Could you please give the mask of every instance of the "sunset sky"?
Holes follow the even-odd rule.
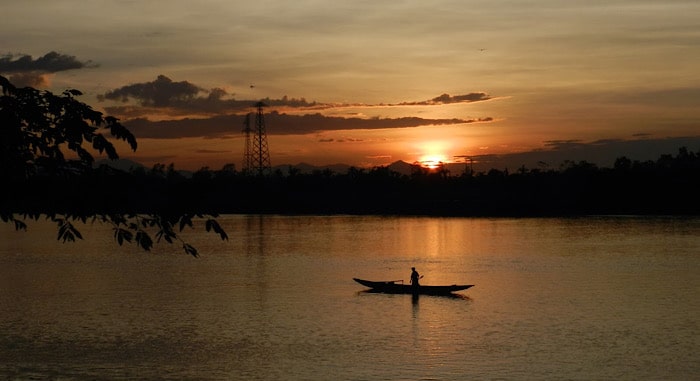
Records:
[[[240,169],[243,153],[243,117],[258,100],[265,99],[268,140],[273,165],[305,163],[320,165],[340,163],[358,166],[385,165],[398,160],[410,162],[423,160],[462,161],[468,156],[485,165],[559,165],[563,159],[586,160],[605,166],[620,155],[640,160],[653,159],[664,153],[675,154],[681,145],[697,153],[700,148],[700,3],[696,0],[650,0],[564,1],[560,0],[430,1],[343,1],[279,0],[235,1],[29,0],[3,2],[0,29],[0,73],[17,85],[28,85],[57,92],[73,87],[85,93],[79,99],[119,119],[136,135],[140,146],[135,154],[118,145],[119,154],[147,165],[175,163],[176,168],[195,170],[205,166],[215,170],[230,162]]]

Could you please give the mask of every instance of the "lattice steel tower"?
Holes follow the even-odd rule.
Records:
[[[252,112],[246,115],[243,132],[245,133],[245,140],[243,164],[243,171],[249,174],[265,175],[271,173],[271,165],[263,114],[263,109],[266,105],[262,102],[255,103],[257,110],[255,117],[255,125],[251,128],[250,121]]]

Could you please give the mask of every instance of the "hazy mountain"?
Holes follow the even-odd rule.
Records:
[[[389,170],[399,173],[403,175],[410,175],[412,172],[412,164],[410,164],[401,160],[394,162],[387,166]]]

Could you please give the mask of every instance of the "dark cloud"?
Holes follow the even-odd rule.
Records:
[[[283,114],[273,111],[265,116],[268,127],[268,133],[274,133],[275,127],[282,128],[276,133],[285,134],[304,134],[329,130],[370,130],[394,128],[405,128],[432,125],[446,125],[472,123],[486,120],[470,119],[467,120],[454,118],[450,119],[427,119],[416,117],[386,118],[374,118],[366,119],[355,117],[350,118],[325,116],[319,113],[303,115],[293,115]]]
[[[151,121],[145,118],[141,118],[124,121],[123,124],[127,127],[139,138],[166,139],[173,139],[191,137],[199,137],[220,138],[232,135],[240,135],[243,128],[243,116],[235,115],[225,115],[201,119],[187,118],[177,120],[157,121]]]
[[[170,116],[203,115],[217,115],[244,112],[250,109],[252,105],[260,101],[271,107],[322,110],[331,108],[354,107],[384,107],[389,106],[436,105],[474,102],[492,99],[489,95],[482,93],[474,93],[452,96],[448,94],[443,94],[430,100],[414,102],[404,102],[393,104],[352,104],[322,103],[314,101],[308,101],[304,98],[290,98],[286,96],[277,99],[268,97],[260,100],[237,100],[223,89],[215,88],[208,90],[187,81],[176,82],[164,75],[159,75],[154,81],[127,85],[107,92],[98,96],[98,100],[102,101],[109,100],[127,103],[133,100],[135,104],[127,104],[116,106],[112,105],[104,107],[108,114],[118,116],[122,118],[138,118],[160,113],[165,109]]]
[[[581,140],[551,140],[543,142],[545,147],[550,150],[563,151],[573,151],[579,149],[584,149],[597,146],[608,146],[620,143],[628,142],[626,140],[620,139],[601,139],[595,141],[589,142],[585,142]]]
[[[325,116],[319,113],[304,115],[291,115],[273,111],[265,114],[266,131],[268,135],[308,134],[321,131],[336,130],[370,130],[396,128],[406,128],[433,125],[444,125],[465,124],[491,121],[493,118],[471,119],[426,119],[415,117],[391,118],[375,118],[369,119],[333,117]],[[171,138],[192,137],[222,138],[241,135],[243,128],[245,116],[229,114],[197,119],[191,118],[163,121],[153,121],[143,118],[128,120],[123,123],[139,138],[167,139]]]
[[[138,137],[160,139],[187,137],[222,138],[240,136],[243,126],[245,116],[258,101],[246,100],[236,100],[222,88],[215,88],[208,90],[187,81],[174,81],[164,75],[159,75],[154,81],[127,85],[107,92],[97,97],[102,101],[109,100],[135,104],[104,107],[107,113],[120,118]],[[267,133],[272,135],[305,134],[333,130],[367,130],[414,127],[432,125],[445,125],[464,124],[494,121],[491,117],[472,119],[426,119],[417,117],[387,118],[336,117],[323,115],[319,112],[302,115],[292,115],[273,110],[265,113]],[[476,101],[490,99],[488,95],[481,93],[471,93],[466,95],[451,96],[447,93],[424,102],[407,102],[390,105],[366,105],[334,104],[310,102],[303,98],[297,99],[284,96],[278,99],[264,98],[262,102],[272,108],[294,108],[310,111],[338,107],[362,106],[367,107],[382,106],[433,105]],[[182,117],[178,120],[156,121],[148,120],[149,115],[164,115],[171,117]],[[340,143],[354,141],[349,139],[322,141],[328,143],[333,142]]]
[[[319,139],[318,142],[323,143],[346,143],[363,142],[364,140],[365,139],[349,138],[345,138],[337,139],[329,138],[327,139]]]
[[[151,107],[175,107],[185,105],[194,101],[203,99],[210,102],[219,102],[226,92],[220,89],[213,89],[206,98],[196,98],[196,96],[205,90],[187,81],[174,82],[169,78],[163,75],[159,75],[156,80],[151,82],[132,84],[110,91],[98,97],[101,100],[107,99],[120,101],[126,103],[132,98],[137,99],[142,106]]]
[[[584,145],[583,140],[549,140],[543,142],[546,148],[554,150],[569,149],[580,146]]]
[[[213,150],[203,149],[199,149],[194,151],[195,153],[204,154],[215,154],[230,153],[233,151],[227,150]]]
[[[390,159],[393,157],[390,155],[372,155],[370,156],[366,156],[366,158],[371,159]]]
[[[105,106],[104,109],[108,114],[118,116],[121,118],[139,118],[166,113],[172,117],[198,115],[204,116],[209,115],[213,116],[217,115],[233,113],[244,113],[250,111],[257,102],[261,101],[267,105],[280,107],[301,108],[312,108],[313,103],[309,103],[302,99],[274,99],[266,98],[258,101],[248,100],[222,99],[224,89],[213,89],[209,91],[203,91],[209,95],[198,97],[194,97],[189,99],[163,98],[168,103],[155,104],[150,101],[152,104],[111,106]],[[105,100],[104,96],[98,96],[99,100]]]
[[[47,74],[70,70],[79,69],[98,66],[90,61],[79,61],[73,56],[62,54],[52,51],[43,56],[36,59],[29,55],[20,55],[8,54],[0,57],[0,73],[5,73],[10,81],[16,86],[22,87],[26,86],[37,87],[49,86]]]
[[[99,101],[110,100],[126,103],[133,99],[139,105],[108,106],[104,108],[109,114],[135,118],[146,116],[156,113],[162,113],[162,109],[167,109],[168,114],[172,116],[197,114],[212,115],[235,112],[242,112],[247,110],[258,101],[246,100],[236,100],[222,88],[215,88],[208,90],[187,81],[175,82],[165,75],[160,75],[153,81],[128,85],[97,96]],[[268,106],[304,107],[313,107],[318,105],[314,102],[307,102],[304,98],[298,99],[285,97],[278,99],[267,98],[260,100]]]
[[[31,55],[14,55],[10,54],[0,57],[0,72],[9,73],[33,72],[46,73],[54,73],[64,71],[97,66],[90,61],[79,61],[73,56],[62,54],[52,51],[41,57],[33,59]]]
[[[487,94],[482,92],[476,93],[471,93],[463,95],[458,95],[452,96],[446,93],[432,99],[423,101],[413,102],[404,102],[398,104],[400,105],[439,105],[443,104],[466,103],[476,102],[481,101],[485,101],[493,98]]]
[[[365,139],[353,138],[342,138],[344,139],[340,139],[336,140],[336,142],[343,143],[348,142],[352,143],[353,142],[363,142],[364,140]]]

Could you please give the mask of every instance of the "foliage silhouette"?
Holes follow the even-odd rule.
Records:
[[[121,191],[125,188],[118,182],[126,178],[117,174],[110,174],[104,183],[106,169],[93,170],[94,160],[89,148],[114,160],[119,158],[114,145],[101,133],[108,131],[114,139],[125,141],[134,152],[138,145],[133,134],[114,117],[105,116],[75,98],[82,93],[77,90],[67,90],[59,95],[29,87],[17,88],[0,75],[2,94],[0,98],[0,175],[5,181],[6,196],[0,200],[0,218],[7,223],[13,223],[16,230],[27,230],[26,220],[48,219],[57,224],[59,241],[67,242],[83,238],[74,222],[98,221],[112,225],[115,239],[120,246],[127,241],[149,252],[154,245],[150,234],[155,234],[156,241],[164,240],[169,243],[180,242],[185,252],[196,257],[198,250],[181,239],[179,233],[186,227],[193,227],[194,218],[204,218],[205,230],[217,233],[223,240],[228,237],[215,219],[216,215],[193,212],[177,205],[160,202],[157,207],[140,202],[134,202],[133,194],[126,198]]]

